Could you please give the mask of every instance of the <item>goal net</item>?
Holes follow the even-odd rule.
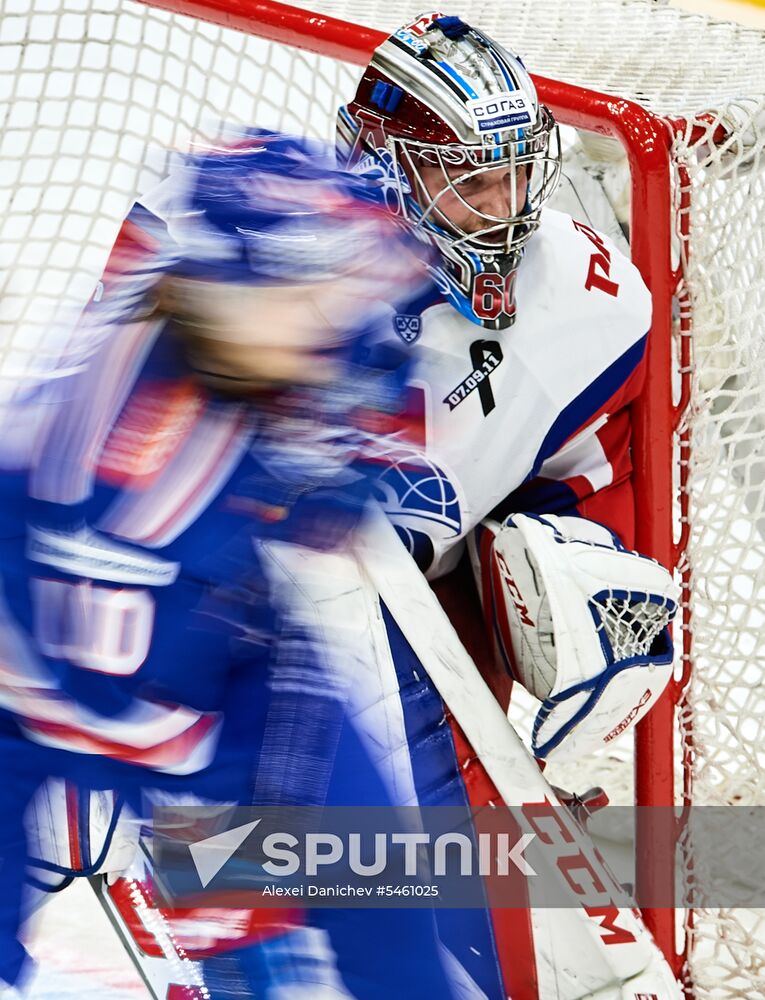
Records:
[[[589,765],[588,781],[604,785],[614,801],[648,804],[765,805],[765,273],[763,249],[765,238],[765,35],[639,0],[464,0],[453,10],[522,54],[558,119],[581,130],[571,152],[593,197],[620,218],[655,303],[647,389],[634,414],[639,546],[677,568],[686,588],[675,681],[664,703],[642,724],[637,741],[637,782],[632,781],[632,747],[623,744]],[[133,198],[162,178],[175,151],[185,152],[192,140],[213,138],[221,121],[283,129],[332,138],[336,106],[353,93],[361,65],[379,39],[419,11],[401,0],[318,0],[313,18],[258,0],[162,0],[163,9],[130,0],[5,0],[0,40],[0,408],[51,372],[75,310],[91,295],[119,225]],[[765,992],[765,911],[711,909],[702,897],[677,936],[671,910],[647,915],[666,953],[688,954],[687,975],[698,997],[750,997]],[[551,775],[554,782],[582,791],[583,767]]]

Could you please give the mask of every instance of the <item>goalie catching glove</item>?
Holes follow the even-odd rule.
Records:
[[[550,759],[562,750],[579,756],[605,746],[641,719],[661,695],[672,675],[673,648],[668,625],[676,611],[680,593],[668,571],[655,561],[627,550],[605,527],[580,518],[516,514],[501,524],[485,520],[472,550],[474,570],[482,574],[484,610],[512,677],[543,703],[533,725],[532,748],[537,758]]]

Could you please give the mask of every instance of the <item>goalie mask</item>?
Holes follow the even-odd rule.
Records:
[[[338,150],[341,162],[353,163],[379,183],[389,209],[412,224],[418,236],[437,248],[442,265],[435,270],[438,283],[453,305],[474,322],[491,330],[509,328],[515,317],[514,279],[525,247],[539,223],[541,210],[552,194],[559,178],[561,157],[558,131],[549,109],[539,104],[533,83],[520,60],[479,31],[456,18],[429,13],[397,31],[377,49],[349,106],[340,109],[338,120]]]

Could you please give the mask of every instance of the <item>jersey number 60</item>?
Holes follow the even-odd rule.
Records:
[[[494,320],[503,312],[510,316],[516,312],[513,290],[517,272],[513,271],[505,275],[494,273],[479,273],[474,280],[472,309],[480,319],[489,320]]]

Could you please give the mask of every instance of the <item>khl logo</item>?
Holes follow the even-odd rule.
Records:
[[[403,341],[408,344],[413,344],[420,336],[422,323],[421,316],[417,315],[397,314],[394,318],[394,324],[396,332]]]

